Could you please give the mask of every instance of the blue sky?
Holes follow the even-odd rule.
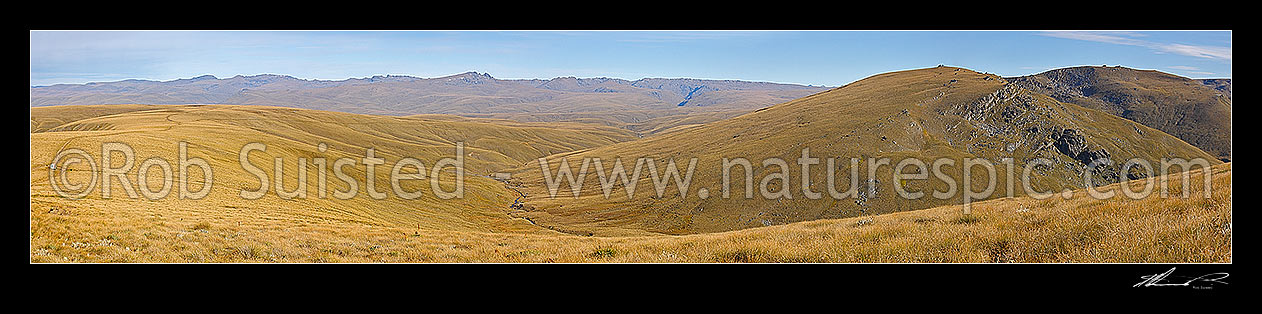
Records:
[[[730,79],[838,86],[878,73],[946,64],[1007,76],[1025,75],[1061,67],[1084,65],[1115,65],[1156,70],[1196,78],[1231,78],[1231,32],[1085,32],[989,31],[966,32],[742,31],[686,31],[442,32],[222,31],[88,31],[31,31],[30,36],[30,85],[43,85],[140,79],[167,80],[210,74],[223,78],[239,75],[284,74],[306,79],[341,79],[389,74],[435,77],[477,70],[502,79],[572,76],[635,79],[647,77]]]

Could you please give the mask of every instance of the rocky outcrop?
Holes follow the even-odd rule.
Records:
[[[1090,149],[1085,137],[1078,130],[1072,129],[1065,129],[1057,133],[1053,133],[1054,139],[1054,146],[1062,153],[1084,164],[1089,164],[1096,160],[1109,158],[1110,154],[1105,149]]]
[[[1094,145],[1088,134],[1075,126],[1074,119],[1066,116],[1028,91],[1012,84],[1008,84],[992,93],[979,98],[974,102],[959,105],[943,110],[943,114],[957,115],[970,122],[971,128],[947,129],[953,133],[948,141],[962,145],[967,152],[980,155],[995,154],[1002,156],[1025,156],[1027,161],[1038,156],[1055,159],[1062,169],[1077,169],[1081,171],[1090,171],[1095,184],[1106,184],[1118,181],[1118,165],[1112,164],[1112,154],[1105,149]],[[1110,158],[1109,163],[1100,164],[1088,169],[1094,161]],[[1052,155],[1060,155],[1069,158],[1056,158]]]
[[[1088,143],[1085,136],[1075,129],[1065,129],[1061,131],[1052,133],[1054,140],[1053,146],[1061,153],[1080,163],[1084,166],[1090,166],[1097,161],[1101,161],[1101,164],[1096,164],[1091,170],[1095,178],[1096,185],[1100,185],[1107,184],[1119,181],[1119,167],[1109,159],[1111,155],[1106,149],[1092,149]],[[1133,177],[1133,175],[1128,173],[1128,177]]]
[[[1076,129],[1064,129],[1064,131],[1052,133],[1054,140],[1055,140],[1054,145],[1060,152],[1078,161],[1078,156],[1088,150],[1085,138]]]

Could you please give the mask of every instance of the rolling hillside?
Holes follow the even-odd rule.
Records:
[[[1048,95],[1061,101],[1099,110],[1131,120],[1175,136],[1223,160],[1231,160],[1231,115],[1232,103],[1230,79],[1215,79],[1197,80],[1152,70],[1139,70],[1122,67],[1075,67],[1053,70],[1034,75],[1008,79],[1014,84],[1023,88]]]
[[[505,119],[528,122],[571,122],[611,126],[631,131],[642,137],[646,137],[697,126],[741,115],[753,111],[753,109],[715,111],[707,110],[682,109],[680,110],[629,110],[598,112],[555,113],[510,113],[488,114],[464,114],[462,116]]]
[[[879,74],[839,88],[736,117],[649,138],[548,157],[549,175],[558,178],[559,163],[565,157],[572,172],[578,175],[584,158],[601,158],[609,171],[620,157],[629,177],[638,157],[652,158],[661,173],[672,158],[682,174],[688,166],[689,158],[698,158],[691,186],[681,193],[675,180],[658,196],[647,164],[638,180],[635,197],[628,197],[622,184],[616,183],[610,198],[603,197],[601,180],[592,165],[576,200],[568,182],[560,183],[557,198],[550,197],[546,179],[537,161],[518,169],[513,181],[523,185],[529,200],[513,214],[562,232],[583,235],[687,234],[717,232],[813,220],[863,216],[897,212],[961,203],[961,192],[944,201],[928,196],[913,200],[896,197],[890,167],[911,156],[930,163],[941,157],[956,161],[944,170],[959,187],[962,158],[985,158],[997,163],[1003,158],[1014,158],[1017,172],[1034,158],[1047,158],[1053,163],[1033,168],[1033,189],[1054,192],[1085,187],[1086,164],[1092,159],[1107,157],[1117,163],[1089,173],[1098,186],[1137,177],[1135,173],[1118,173],[1122,162],[1135,157],[1157,164],[1164,157],[1205,158],[1212,164],[1222,163],[1201,150],[1160,131],[1100,111],[1069,104],[1018,87],[997,76],[949,66]],[[734,167],[729,199],[720,196],[723,158],[745,158],[753,163],[752,189],[744,188],[744,168]],[[813,200],[800,189],[802,175],[796,161],[804,148],[819,161],[811,170],[810,191],[824,195]],[[827,187],[826,158],[838,156],[835,190],[842,192],[853,186],[859,197],[833,199]],[[909,191],[948,191],[944,180],[905,181]],[[758,186],[768,175],[784,171],[788,178],[768,180],[768,191],[788,191],[789,197],[762,198]],[[869,158],[891,157],[888,165],[876,168],[876,180],[867,180]],[[1006,192],[1007,170],[997,164],[996,197]],[[857,184],[851,185],[849,157],[859,157]],[[770,156],[785,160],[789,169],[759,164]],[[984,186],[989,180],[982,176],[973,186]],[[1014,195],[1024,194],[1018,184]],[[706,188],[709,199],[699,197]],[[748,190],[754,198],[744,198]]]
[[[487,176],[502,169],[518,166],[537,156],[601,146],[635,138],[629,132],[614,128],[566,123],[536,124],[502,121],[492,124],[454,116],[415,117],[411,118],[362,115],[275,107],[217,105],[195,106],[110,106],[63,106],[31,109],[31,206],[49,212],[73,212],[72,208],[92,208],[108,210],[94,214],[120,223],[161,224],[252,224],[276,229],[311,224],[347,224],[473,231],[540,231],[524,220],[507,217],[504,211],[518,195]],[[124,142],[137,153],[127,177],[132,185],[137,185],[140,162],[151,157],[162,157],[178,167],[179,142],[187,142],[187,156],[206,160],[212,172],[213,186],[205,200],[181,199],[176,191],[181,179],[177,176],[167,197],[152,201],[139,197],[135,200],[117,179],[111,180],[111,199],[104,199],[99,191],[79,200],[67,200],[55,194],[50,185],[48,164],[61,149],[78,148],[88,152],[103,169],[102,142]],[[402,183],[405,191],[422,191],[420,199],[408,200],[396,196],[386,175],[403,156],[419,159],[425,167],[433,167],[441,158],[456,158],[457,142],[464,142],[465,199],[440,200],[425,181]],[[325,157],[328,165],[326,193],[351,190],[351,186],[333,175],[333,161],[343,157],[362,159],[370,146],[385,163],[376,169],[375,187],[390,197],[378,201],[368,194],[364,163],[341,167],[356,183],[358,195],[346,200],[321,195],[314,158]],[[239,164],[239,153],[247,143],[263,143],[267,149],[249,154],[250,163],[262,169],[272,188],[258,200],[244,199],[238,192],[258,189],[260,180]],[[286,191],[298,191],[298,158],[307,158],[306,198],[283,199],[275,193],[278,184]],[[70,166],[69,182],[88,182],[93,174],[85,163]],[[201,191],[205,178],[195,166],[188,176],[188,191]],[[163,181],[156,165],[148,175],[149,190],[160,189]],[[452,168],[445,168],[441,179],[443,191],[454,191]],[[283,183],[275,183],[274,158],[283,158]],[[122,153],[114,153],[112,167],[123,167]],[[80,113],[67,119],[67,111]]]

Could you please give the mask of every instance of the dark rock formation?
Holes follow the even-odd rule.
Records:
[[[1052,134],[1055,140],[1054,146],[1062,153],[1076,160],[1080,160],[1079,156],[1088,150],[1086,139],[1076,129],[1065,129],[1061,132]]]

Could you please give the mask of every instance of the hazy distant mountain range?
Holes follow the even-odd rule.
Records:
[[[210,75],[167,81],[137,80],[30,87],[30,106],[122,104],[212,104],[263,105],[381,115],[451,114],[484,118],[500,118],[528,122],[574,122],[595,123],[627,129],[644,136],[701,125],[825,91],[828,87],[730,80],[646,78],[633,81],[613,78],[497,79],[486,73],[470,72],[443,77],[379,76],[341,80],[307,80],[284,75],[268,74],[221,79]],[[1005,80],[1013,85],[1066,102],[1109,113],[1167,132],[1225,161],[1231,159],[1231,79],[1191,79],[1158,71],[1113,67],[1071,67]]]
[[[468,72],[439,78],[422,78],[407,76],[379,76],[334,81],[301,79],[289,76],[268,74],[221,79],[209,75],[169,81],[131,80],[98,83],[33,86],[30,90],[30,106],[114,104],[217,104],[268,105],[371,114],[400,115],[441,113],[459,114],[530,113],[561,113],[685,108],[692,110],[718,111],[739,109],[751,110],[809,95],[827,89],[818,86],[725,80],[647,78],[633,81],[620,79],[560,77],[551,79],[501,80],[484,73]]]

